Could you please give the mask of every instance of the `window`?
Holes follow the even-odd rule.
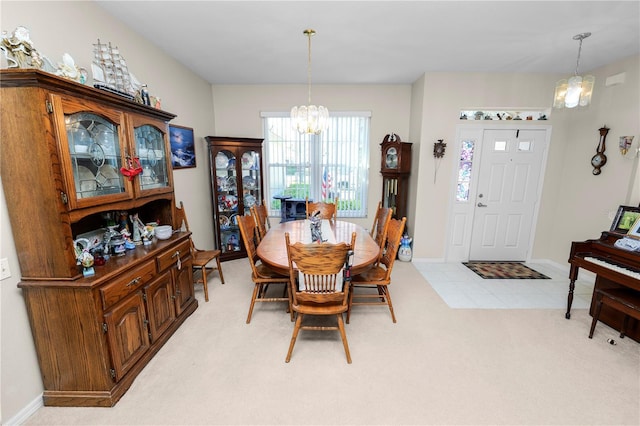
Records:
[[[262,113],[263,119],[265,142],[265,198],[268,202],[269,216],[280,216],[280,201],[272,197],[281,195],[299,199],[307,197],[314,201],[332,201],[338,198],[338,217],[366,217],[369,156],[369,135],[370,113],[357,113],[331,114],[329,128],[320,135],[301,135],[293,128],[289,115],[284,113]]]
[[[460,157],[458,168],[457,190],[456,195],[456,201],[461,202],[467,202],[469,199],[469,194],[471,178],[471,173],[472,169],[475,144],[474,140],[464,140],[461,142]]]

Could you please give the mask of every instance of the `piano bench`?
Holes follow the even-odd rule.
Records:
[[[612,308],[625,314],[624,321],[620,333],[620,337],[624,339],[629,317],[633,318],[640,321],[640,292],[625,288],[616,288],[614,289],[596,289],[594,295],[596,299],[596,304],[590,331],[589,338],[592,338],[601,310],[603,304]]]

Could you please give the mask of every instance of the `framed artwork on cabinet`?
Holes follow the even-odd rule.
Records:
[[[196,158],[194,138],[194,133],[192,128],[173,125],[169,125],[169,134],[171,154],[171,162],[174,169],[191,168],[196,167]]]
[[[626,235],[632,238],[639,239],[640,239],[640,216],[631,227]]]
[[[613,232],[621,234],[627,234],[632,226],[640,216],[640,207],[624,206],[619,206],[617,213],[611,227],[610,232]]]

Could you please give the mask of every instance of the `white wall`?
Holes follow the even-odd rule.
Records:
[[[545,183],[545,188],[555,186],[559,196],[545,208],[549,213],[544,224],[549,233],[542,235],[539,229],[534,254],[539,258],[549,258],[565,263],[570,249],[570,241],[598,238],[601,231],[609,229],[618,205],[638,206],[640,202],[640,175],[637,168],[638,157],[631,154],[623,157],[618,150],[619,136],[634,135],[633,149],[638,149],[640,134],[640,56],[635,56],[592,71],[596,79],[592,105],[583,111],[561,110],[556,115],[567,123],[567,131],[564,138],[556,141],[565,146],[564,160],[553,180]],[[606,153],[608,160],[600,175],[594,177],[590,160],[595,153],[599,138],[599,128],[605,126],[610,128],[606,141]],[[605,87],[606,77],[622,72],[626,73],[625,83],[617,86]]]
[[[93,51],[92,45],[98,39],[118,45],[131,71],[140,80],[148,84],[151,94],[161,97],[163,109],[179,115],[172,123],[194,128],[196,141],[201,141],[196,148],[197,168],[179,170],[174,173],[176,198],[185,202],[196,244],[203,248],[212,248],[213,244],[208,177],[207,158],[202,138],[214,132],[210,85],[131,30],[112,18],[93,2],[31,2],[23,1],[15,2],[3,0],[1,6],[0,29],[12,32],[19,24],[28,27],[36,49],[56,63],[60,61],[63,53],[68,52],[79,66],[89,69]],[[3,423],[12,418],[40,395],[43,389],[23,298],[17,286],[20,274],[3,192],[0,201],[0,256],[9,259],[12,276],[1,282],[0,378],[0,402]]]
[[[609,214],[622,204],[638,205],[640,201],[637,189],[639,176],[637,172],[632,176],[633,158],[621,158],[617,150],[618,137],[622,135],[635,135],[638,140],[640,109],[638,82],[638,56],[594,71],[596,82],[593,104],[588,109],[553,110],[547,122],[530,122],[553,125],[552,134],[532,257],[552,260],[564,265],[567,260],[571,241],[599,237],[600,231],[610,228]],[[423,98],[420,145],[424,145],[420,155],[418,177],[412,177],[412,183],[418,186],[415,214],[420,216],[414,227],[414,257],[441,259],[445,257],[446,239],[447,207],[454,189],[453,176],[457,162],[454,145],[456,126],[460,124],[459,111],[463,109],[501,108],[509,109],[547,108],[551,106],[555,82],[561,76],[537,74],[431,73],[427,73],[414,87],[413,98]],[[600,127],[606,124],[611,128],[608,138],[608,162],[600,176],[592,176],[589,160],[595,153]],[[435,162],[430,147],[439,139],[444,139],[448,146],[448,154],[439,169],[437,182],[433,183]],[[604,84],[606,76],[627,71],[627,79],[624,85],[606,88]]]
[[[368,207],[369,217],[365,219],[353,219],[352,221],[366,228],[370,228],[375,210],[382,194],[382,179],[380,173],[380,145],[385,135],[394,132],[404,140],[408,140],[409,128],[411,89],[410,85],[364,85],[354,86],[332,85],[313,85],[312,90],[314,103],[326,106],[330,112],[345,111],[371,111]],[[260,116],[260,112],[274,112],[289,111],[292,106],[306,102],[307,86],[297,85],[213,85],[213,95],[217,136],[263,137],[262,122]]]

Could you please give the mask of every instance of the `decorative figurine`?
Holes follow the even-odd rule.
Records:
[[[321,228],[322,221],[319,216],[321,211],[316,211],[311,215],[309,216],[311,236],[312,242],[316,242],[321,243],[323,242]]]
[[[402,261],[407,262],[411,261],[412,255],[412,250],[411,246],[412,238],[405,234],[401,239],[400,244],[398,251],[398,260]]]
[[[95,272],[93,267],[94,263],[94,258],[88,250],[84,250],[81,257],[80,262],[83,267],[83,276],[87,277],[95,275]]]

